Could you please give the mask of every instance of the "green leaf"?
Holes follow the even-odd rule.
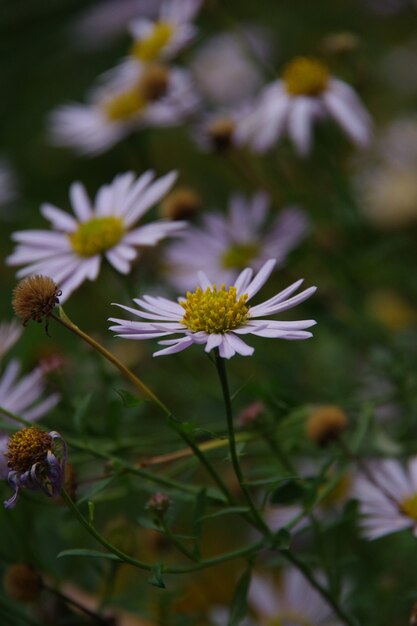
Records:
[[[90,525],[93,525],[94,523],[94,514],[95,506],[93,501],[89,500],[88,502],[88,506],[89,520]]]
[[[196,430],[194,424],[176,419],[172,414],[167,417],[168,426],[176,432],[184,434],[193,439],[194,439],[195,431]]]
[[[116,392],[120,397],[124,406],[127,408],[132,408],[142,404],[145,400],[141,398],[127,390],[121,389],[115,389]]]
[[[148,579],[148,583],[159,588],[161,588],[165,589],[166,587],[162,576],[163,566],[162,564],[155,564],[152,568],[150,577]]]
[[[299,477],[295,475],[294,476],[276,477],[270,477],[261,479],[249,480],[245,480],[245,485],[250,486],[258,486],[278,484],[289,480],[290,478],[295,480]]]
[[[93,550],[85,549],[69,549],[60,552],[57,556],[57,558],[69,557],[73,556],[78,557],[100,558],[121,562],[123,561],[117,556],[111,553],[107,552],[102,552]]]
[[[95,496],[97,495],[108,486],[111,482],[115,480],[116,476],[112,476],[97,482],[91,490],[84,496],[78,500],[78,505],[82,504],[83,502],[91,500]]]
[[[204,515],[200,518],[200,521],[217,518],[225,515],[234,514],[246,513],[251,510],[247,507],[243,507],[236,506],[238,507],[228,507],[210,514]]]
[[[271,496],[271,502],[275,504],[284,504],[286,505],[296,503],[300,501],[304,495],[305,492],[303,487],[301,484],[299,479],[288,479],[283,481],[281,485],[275,489]]]
[[[274,541],[274,547],[283,550],[287,550],[290,548],[291,540],[291,534],[287,529],[283,528],[276,533]]]
[[[243,574],[239,580],[231,603],[228,626],[238,626],[247,614],[247,596],[252,574],[252,567],[250,566]]]

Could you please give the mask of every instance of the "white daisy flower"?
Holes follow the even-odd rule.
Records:
[[[332,117],[353,142],[360,147],[366,147],[370,140],[372,123],[370,117],[353,89],[346,83],[331,76],[326,66],[314,58],[296,57],[284,68],[282,79],[267,85],[253,105],[250,113],[240,122],[236,132],[238,140],[241,144],[247,144],[255,151],[261,153],[270,149],[284,134],[288,134],[299,154],[304,157],[310,152],[312,141],[312,128],[317,119]]]
[[[316,287],[311,287],[294,296],[291,295],[300,287],[302,280],[296,282],[278,294],[264,302],[252,307],[247,303],[264,285],[274,268],[276,261],[270,258],[253,278],[253,270],[248,268],[242,271],[233,285],[227,288],[223,283],[220,288],[210,282],[203,272],[198,273],[200,286],[192,293],[188,291],[185,298],[179,298],[177,302],[161,297],[144,296],[143,299],[133,299],[140,309],[118,304],[115,305],[146,321],[132,321],[115,318],[109,319],[116,324],[110,327],[120,338],[140,340],[163,337],[176,334],[181,336],[174,339],[159,341],[159,344],[169,346],[153,354],[155,356],[177,353],[194,344],[205,344],[206,353],[218,347],[220,357],[228,359],[237,354],[249,356],[255,351],[241,339],[241,335],[251,334],[262,337],[289,339],[307,339],[313,334],[304,330],[316,324],[315,320],[283,321],[259,319],[291,308],[302,302],[315,292]]]
[[[266,579],[256,574],[252,576],[248,594],[248,604],[257,614],[260,624],[281,624],[285,626],[318,626],[336,624],[330,608],[317,591],[313,588],[299,571],[294,568],[283,569],[281,581],[277,584],[271,579]],[[322,578],[319,572],[318,579]]]
[[[49,126],[51,141],[54,145],[72,148],[82,155],[93,155],[104,152],[133,132],[146,127],[165,127],[179,125],[197,106],[198,100],[189,73],[183,69],[157,64],[142,65],[131,59],[128,59],[102,77],[102,83],[89,94],[87,104],[68,104],[59,107],[50,115]]]
[[[196,274],[200,270],[204,271],[212,282],[232,284],[239,271],[250,265],[257,271],[269,258],[275,258],[278,266],[283,265],[288,254],[300,241],[305,235],[308,229],[308,222],[304,213],[296,207],[285,208],[271,223],[267,224],[271,201],[265,193],[256,193],[250,201],[239,195],[232,196],[227,214],[213,212],[203,217],[201,227],[191,227],[182,235],[180,240],[167,249],[165,256],[169,279],[178,289],[185,290],[194,287]]]
[[[128,27],[135,40],[131,51],[132,57],[144,63],[162,59],[166,60],[171,59],[195,37],[197,30],[191,23],[201,6],[203,0],[165,0],[161,5],[158,18],[154,21],[144,18],[133,20]]]
[[[50,204],[41,205],[41,213],[51,224],[54,230],[32,230],[15,232],[11,237],[18,243],[14,252],[6,261],[11,266],[25,265],[17,274],[18,278],[39,274],[50,276],[60,287],[62,294],[60,301],[64,301],[86,279],[93,281],[98,277],[103,256],[119,273],[126,274],[130,272],[132,261],[138,257],[138,247],[155,245],[162,239],[176,233],[184,227],[185,223],[160,220],[137,227],[137,223],[151,207],[161,200],[174,184],[177,174],[172,172],[156,180],[154,172],[147,171],[137,179],[134,173],[130,172],[116,176],[113,182],[100,188],[93,202],[89,198],[83,185],[77,182],[70,186],[70,199],[74,212],[74,216]]]
[[[353,492],[354,496],[359,500],[362,517],[361,524],[365,537],[369,539],[375,539],[385,535],[397,532],[410,527],[417,537],[417,456],[408,461],[407,469],[396,459],[385,459],[367,463],[367,472],[361,472],[355,483]]]

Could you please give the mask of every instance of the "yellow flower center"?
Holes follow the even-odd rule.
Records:
[[[295,96],[299,95],[312,96],[320,95],[326,89],[329,77],[329,72],[325,65],[313,58],[305,57],[297,57],[286,65],[283,71],[282,78],[286,85],[287,90],[290,94]]]
[[[138,87],[136,87],[109,98],[103,103],[103,110],[108,120],[112,122],[123,120],[128,120],[133,117],[134,117],[146,107],[147,102]]]
[[[159,57],[162,50],[170,41],[174,32],[175,28],[171,23],[162,21],[160,22],[156,22],[153,29],[148,36],[135,42],[134,43],[131,50],[131,55],[138,60],[145,62],[153,61]]]
[[[19,473],[23,473],[29,470],[35,463],[39,463],[45,460],[48,452],[51,448],[52,442],[50,435],[34,427],[22,429],[16,433],[9,439],[7,452],[5,454],[8,458],[8,465],[10,469]]]
[[[116,245],[120,240],[124,233],[124,229],[122,221],[118,217],[111,216],[109,217],[103,217],[93,218],[86,222],[80,223],[76,231],[68,235],[72,248],[79,256],[88,258],[105,251]]]
[[[181,321],[184,324],[191,330],[196,332],[200,331],[204,331],[208,333],[225,333],[239,327],[244,324],[249,317],[249,308],[246,303],[248,297],[247,294],[237,296],[236,288],[232,286],[227,289],[223,283],[219,290],[215,284],[212,288],[207,288],[204,292],[200,287],[193,293],[187,291],[186,300],[180,303],[185,310],[185,314]]]
[[[241,244],[237,243],[231,246],[224,254],[222,258],[222,266],[227,269],[243,269],[249,266],[259,250],[259,246],[254,243]]]
[[[400,505],[401,511],[406,515],[412,519],[412,520],[417,521],[417,492],[411,496],[407,497]]]

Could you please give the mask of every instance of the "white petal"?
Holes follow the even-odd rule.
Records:
[[[270,259],[265,263],[247,287],[245,292],[248,296],[248,300],[252,298],[262,287],[268,279],[273,270],[276,263],[275,259]]]
[[[87,221],[93,217],[92,206],[84,185],[78,182],[76,182],[71,185],[70,190],[70,198],[72,206],[77,217],[81,222]]]
[[[74,217],[62,210],[55,206],[48,203],[44,203],[40,209],[41,214],[47,219],[51,222],[52,226],[58,230],[64,230],[62,231],[72,232],[76,230],[78,224]]]

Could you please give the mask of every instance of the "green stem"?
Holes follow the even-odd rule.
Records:
[[[270,537],[272,533],[258,511],[253,501],[249,491],[245,483],[244,477],[242,472],[236,447],[236,441],[233,418],[231,401],[226,369],[225,365],[225,361],[217,352],[216,357],[216,364],[223,395],[229,438],[229,447],[230,455],[235,474],[243,494],[251,511],[254,525],[260,529],[265,535]]]
[[[105,539],[90,523],[82,514],[65,489],[61,489],[61,494],[68,507],[80,523],[87,531],[91,535],[104,547],[121,561],[132,565],[140,569],[147,571],[151,571],[153,566],[129,556],[121,551],[115,546]],[[266,545],[264,539],[252,544],[200,562],[188,567],[164,567],[162,572],[170,574],[185,574],[208,568],[227,561],[245,557],[255,554]]]
[[[180,552],[185,556],[192,561],[197,562],[199,561],[178,539],[174,533],[170,529],[164,519],[162,519],[161,522],[162,527],[167,537],[171,542],[178,550]]]

